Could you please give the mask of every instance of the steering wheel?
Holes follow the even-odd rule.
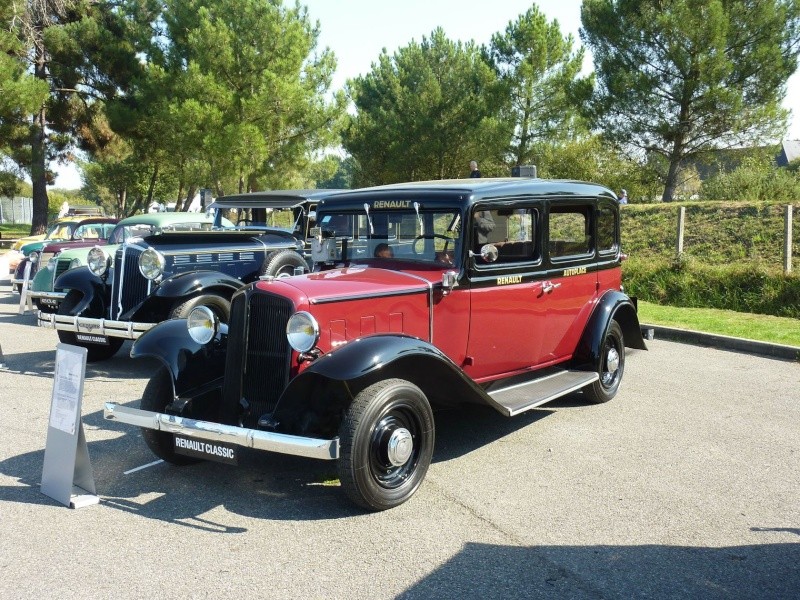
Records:
[[[418,248],[418,243],[420,240],[435,239],[437,238],[446,241],[443,249],[438,252],[447,252],[449,243],[454,241],[453,239],[443,235],[439,234],[430,234],[428,235],[421,235],[416,237],[412,243],[412,250],[415,255],[420,255],[424,253],[424,243],[421,248]]]

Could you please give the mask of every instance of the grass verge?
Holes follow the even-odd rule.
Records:
[[[728,310],[699,308],[682,308],[659,305],[639,300],[639,322],[649,324],[680,328],[703,332],[800,347],[800,319],[757,314],[743,313]]]

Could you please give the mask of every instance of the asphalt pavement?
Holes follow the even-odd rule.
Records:
[[[658,339],[649,342],[650,351],[628,351],[624,381],[617,397],[604,405],[587,405],[579,393],[510,419],[482,406],[436,413],[437,440],[432,466],[419,492],[406,504],[384,513],[364,513],[349,504],[336,483],[332,463],[245,451],[238,467],[207,463],[181,468],[154,462],[137,429],[102,419],[102,402],[113,400],[135,406],[155,363],[128,358],[129,342],[114,359],[87,366],[81,417],[100,504],[69,510],[40,490],[53,385],[56,332],[36,328],[33,314],[18,314],[18,298],[0,281],[0,342],[6,366],[0,372],[0,599],[45,598],[530,598],[796,598],[800,589],[800,374],[799,362]]]

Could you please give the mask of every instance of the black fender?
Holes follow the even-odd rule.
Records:
[[[80,266],[66,271],[58,277],[54,283],[54,288],[62,288],[68,290],[76,290],[82,293],[83,298],[74,308],[70,316],[82,315],[93,318],[101,318],[107,315],[107,308],[111,293],[111,286],[105,281],[90,271],[87,266]],[[88,307],[90,310],[84,314]]]
[[[217,338],[206,344],[198,344],[189,335],[185,319],[172,319],[158,324],[148,330],[135,340],[130,353],[132,358],[150,357],[159,360],[170,373],[176,397],[186,397],[199,394],[198,390],[209,390],[218,386],[221,389],[225,366],[226,337],[218,334]]]
[[[354,340],[320,357],[290,382],[279,400],[272,418],[281,432],[308,433],[315,430],[308,414],[332,413],[335,420],[362,389],[381,379],[398,378],[412,382],[420,388],[433,406],[452,406],[463,403],[493,404],[487,393],[436,347],[420,339],[400,334],[378,334]]]
[[[192,271],[177,274],[161,282],[155,290],[139,304],[133,307],[120,316],[120,320],[140,320],[148,322],[159,321],[169,318],[172,307],[178,300],[185,300],[198,293],[217,293],[230,300],[234,292],[243,287],[244,283],[240,280],[221,272],[211,271]]]
[[[160,298],[176,299],[188,296],[201,291],[223,291],[228,298],[245,284],[242,281],[219,271],[192,271],[177,274],[161,282],[156,290],[154,295]]]
[[[576,367],[593,369],[598,364],[603,342],[609,326],[612,320],[616,320],[622,329],[625,347],[647,350],[646,344],[642,336],[636,308],[632,300],[624,293],[617,291],[608,291],[599,300],[593,311],[585,328],[580,342],[573,357],[573,362]]]

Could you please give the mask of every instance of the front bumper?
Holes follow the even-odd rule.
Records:
[[[78,316],[60,315],[49,313],[44,313],[40,311],[38,315],[38,325],[42,327],[51,328],[62,331],[66,331],[135,340],[157,324],[154,323],[139,323],[128,321],[117,321],[105,319],[90,318]]]
[[[43,301],[42,303],[51,306],[57,307],[66,296],[66,292],[40,291],[27,290],[27,295],[28,301],[39,300]]]
[[[334,460],[339,458],[339,438],[330,440],[304,437],[251,429],[192,419],[127,407],[108,401],[103,409],[105,419],[201,440],[228,443],[260,450],[325,460]]]

